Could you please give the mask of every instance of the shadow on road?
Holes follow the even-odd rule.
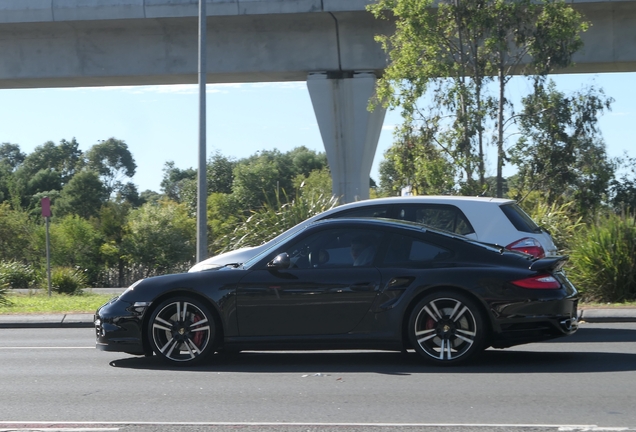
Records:
[[[583,324],[580,328],[574,335],[567,337],[555,339],[548,342],[553,343],[579,343],[626,342],[636,342],[636,329],[623,328],[621,324],[611,324],[611,327],[597,328],[598,327],[591,328]]]
[[[110,365],[117,368],[211,372],[254,373],[313,373],[317,372],[329,374],[348,373],[372,373],[396,375],[405,375],[439,373],[501,374],[506,373],[576,373],[636,371],[636,354],[592,352],[547,352],[488,350],[466,366],[446,367],[431,366],[422,362],[417,354],[411,351],[407,354],[374,351],[370,352],[246,352],[230,355],[215,355],[208,363],[194,367],[177,367],[166,364],[156,357],[137,357],[125,358],[112,361]]]

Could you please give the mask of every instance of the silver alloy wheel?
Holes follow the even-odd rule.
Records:
[[[456,298],[443,297],[432,299],[423,305],[411,323],[413,339],[419,348],[418,352],[421,352],[440,363],[451,362],[457,362],[462,356],[475,351],[470,348],[477,348],[482,330],[479,328],[478,321],[468,305]]]
[[[214,338],[214,321],[208,312],[189,299],[175,299],[161,306],[159,310],[153,314],[150,331],[155,352],[171,362],[194,362],[209,352]]]

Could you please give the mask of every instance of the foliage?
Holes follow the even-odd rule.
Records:
[[[228,250],[238,249],[243,247],[256,246],[270,240],[288,229],[313,216],[336,206],[338,202],[336,198],[326,195],[299,194],[296,199],[286,202],[280,199],[274,204],[267,203],[258,210],[253,210],[251,215],[239,224],[233,232],[224,239]]]
[[[44,249],[39,249],[33,245],[33,235],[36,230],[37,224],[29,215],[27,212],[20,210],[13,210],[8,202],[2,202],[0,206],[0,261],[6,261],[19,260],[28,262],[36,260],[39,254],[43,253]]]
[[[430,139],[430,135],[425,135],[402,128],[396,135],[397,139],[391,147],[385,152],[383,161],[380,166],[380,190],[387,196],[400,195],[402,188],[410,185],[413,193],[417,195],[422,194],[427,195],[448,194],[454,192],[456,168],[443,154]]]
[[[108,194],[118,191],[124,186],[123,180],[125,177],[132,178],[136,170],[136,164],[133,157],[124,141],[112,138],[94,145],[87,151],[85,157],[88,168],[98,173]]]
[[[0,261],[0,285],[4,285],[8,288],[22,288],[24,289],[34,287],[39,279],[37,271],[32,266],[16,261]]]
[[[557,248],[561,252],[566,252],[571,249],[571,243],[572,239],[580,228],[584,225],[581,218],[575,210],[573,202],[559,203],[555,202],[550,204],[544,199],[544,196],[538,193],[533,193],[523,201],[519,203],[529,216],[541,227],[547,230],[550,234]]]
[[[106,268],[112,268],[116,270],[117,276],[117,286],[121,287],[125,285],[125,264],[123,246],[123,240],[125,233],[124,229],[127,219],[132,207],[128,201],[115,201],[111,200],[104,205],[100,210],[99,216],[94,223],[96,229],[99,233],[102,241],[99,247],[99,253],[104,261]]]
[[[169,161],[165,163],[163,170],[164,174],[163,179],[160,185],[163,192],[168,198],[177,202],[184,202],[183,190],[193,183],[196,184],[197,172],[194,168],[190,168],[183,170],[176,167],[174,161]]]
[[[0,277],[0,307],[6,306],[11,304],[10,300],[7,298],[8,290],[9,288],[7,283],[5,283]]]
[[[81,269],[69,267],[57,267],[51,270],[51,285],[53,290],[59,294],[78,295],[83,294],[83,288],[87,287],[88,279],[85,274]]]
[[[582,293],[586,301],[621,302],[636,299],[636,216],[632,213],[624,213],[619,215],[613,214],[608,214],[599,218],[595,224],[590,224],[579,230],[573,239],[570,252],[571,266],[568,276]]]
[[[191,265],[194,259],[196,244],[195,234],[196,234],[195,220],[189,215],[185,206],[168,200],[163,200],[156,204],[145,204],[138,209],[132,210],[129,215],[122,244],[125,258],[130,264],[136,263],[146,268],[146,276],[155,273],[164,273],[181,270],[186,265]]]
[[[636,209],[636,158],[631,157],[626,153],[617,161],[619,170],[620,168],[627,170],[622,173],[619,179],[612,179],[610,183],[610,203],[615,211],[621,211],[627,208]]]
[[[217,150],[209,159],[207,165],[207,180],[208,194],[215,193],[219,193],[230,194],[232,191],[232,184],[234,179],[233,174],[233,170],[236,165],[235,161],[222,155]]]
[[[98,281],[102,260],[100,249],[103,239],[98,230],[88,221],[76,215],[70,215],[59,218],[55,217],[55,223],[50,224],[50,255],[52,267],[68,267],[81,269],[88,279],[87,283],[93,285]],[[45,228],[41,226],[35,232],[35,242],[38,250],[45,251]]]
[[[228,242],[231,237],[231,233],[243,218],[240,206],[234,195],[222,193],[213,193],[208,197],[207,204],[208,242],[209,251],[211,255],[216,255],[229,247]]]
[[[538,86],[535,93],[523,99],[524,110],[520,118],[521,138],[511,150],[511,161],[519,167],[516,196],[513,198],[522,199],[523,195],[539,189],[546,197],[549,205],[565,196],[574,201],[578,211],[584,215],[593,213],[602,203],[614,171],[612,163],[607,160],[604,143],[598,129],[598,116],[606,109],[610,109],[613,99],[606,97],[602,91],[591,87],[567,97],[561,92],[557,91],[553,82],[549,82],[547,86]]]
[[[294,178],[294,186],[298,194],[302,194],[306,198],[310,198],[316,196],[330,196],[332,193],[332,181],[330,172],[328,168],[324,167],[324,168],[311,171],[309,175],[299,174]]]
[[[304,147],[298,147],[286,153],[282,153],[277,150],[270,151],[264,150],[250,157],[240,160],[235,167],[233,173],[234,179],[232,187],[232,191],[240,205],[247,211],[251,209],[257,209],[265,203],[272,203],[288,196],[290,192],[294,190],[293,181],[300,175],[307,177],[312,171],[326,168],[327,164],[325,153],[317,153]],[[290,200],[295,197],[289,196]]]
[[[109,193],[96,172],[86,169],[76,174],[64,187],[61,192],[59,199],[56,201],[54,209],[60,215],[76,215],[87,219],[97,214],[101,206],[107,200]]]
[[[437,145],[451,163],[457,166],[458,180],[466,191],[483,190],[485,186],[485,135],[490,118],[496,121],[495,142],[497,146],[497,196],[502,196],[502,167],[505,159],[504,142],[505,125],[512,116],[507,113],[509,106],[505,92],[506,86],[513,74],[531,70],[537,84],[553,69],[569,65],[573,53],[582,45],[579,33],[587,28],[578,13],[561,1],[544,0],[536,4],[529,0],[438,1],[434,5],[432,0],[379,0],[368,8],[378,18],[393,17],[397,26],[394,34],[376,37],[390,57],[389,64],[377,86],[377,102],[392,108],[401,107],[405,128],[415,131],[425,142]],[[499,85],[497,97],[489,96],[485,87],[496,76]],[[425,95],[432,102],[428,108],[422,108],[418,105]]]

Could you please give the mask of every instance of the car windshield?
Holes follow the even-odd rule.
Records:
[[[279,244],[285,241],[289,238],[303,230],[304,228],[299,231],[294,229],[291,229],[283,233],[278,236],[273,240],[269,242],[270,246],[266,248],[262,251],[245,262],[242,266],[243,269],[249,269],[266,256],[271,253],[274,248],[278,247]]]

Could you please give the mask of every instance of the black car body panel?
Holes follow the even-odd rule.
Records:
[[[432,293],[463,298],[485,322],[484,345],[501,348],[568,335],[576,331],[578,293],[560,269],[566,256],[539,259],[407,223],[376,219],[334,219],[315,223],[257,257],[248,266],[149,278],[136,283],[118,298],[99,308],[95,315],[97,347],[103,350],[142,354],[152,354],[149,332],[149,318],[161,302],[178,296],[189,299],[213,311],[219,337],[214,349],[258,350],[277,349],[344,349],[367,348],[397,350],[414,345],[408,334],[408,323],[418,302]],[[344,253],[344,239],[355,230],[374,233],[375,253],[373,261],[361,267],[350,266]],[[546,274],[558,282],[557,288],[548,289],[526,289],[511,282]],[[289,268],[277,268],[272,260],[282,252],[291,257]],[[320,250],[301,250],[305,243],[318,244],[330,235],[335,239]],[[408,243],[410,254],[402,254],[402,243]]]

